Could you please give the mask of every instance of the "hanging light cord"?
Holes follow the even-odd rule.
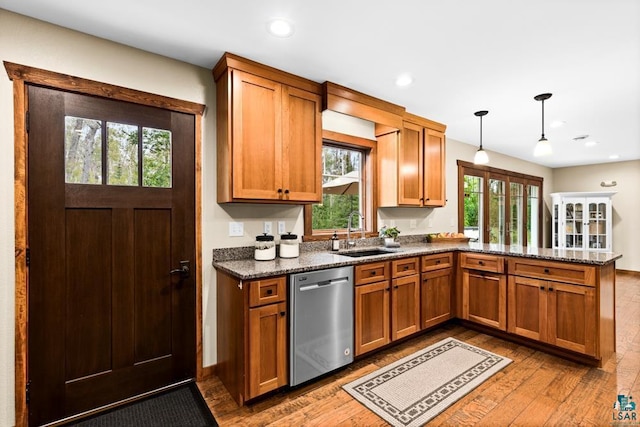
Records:
[[[544,99],[542,99],[542,133],[541,140],[546,140],[544,132]]]
[[[480,117],[480,150],[484,149],[483,148],[482,141],[482,133],[483,135],[482,128],[482,114]]]

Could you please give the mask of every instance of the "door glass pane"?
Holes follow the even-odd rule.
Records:
[[[489,179],[489,243],[505,244],[505,188],[506,186],[504,181],[495,179]]]
[[[102,131],[101,122],[97,120],[69,116],[65,116],[65,142],[64,146],[65,154],[65,183],[90,184],[102,184]]]
[[[143,174],[142,185],[146,187],[153,187],[170,188],[172,183],[171,142],[171,132],[166,130],[147,128],[142,129]]]
[[[583,244],[583,203],[567,202],[565,204],[564,216],[565,214],[565,231],[566,239],[565,248],[582,248]]]
[[[509,236],[510,240],[509,244],[514,245],[523,245],[522,233],[524,197],[524,185],[520,183],[510,183],[510,221]]]
[[[138,186],[138,126],[107,122],[107,136],[108,146],[107,150],[108,164],[108,178],[107,183],[110,185],[117,185]]]
[[[541,247],[538,237],[540,228],[539,222],[539,205],[540,201],[539,192],[539,186],[528,185],[527,190],[528,197],[527,202],[527,246],[532,247]],[[553,226],[555,231],[554,234],[556,240],[553,247],[557,247],[558,215],[557,211],[554,214],[554,222]],[[557,210],[557,205],[553,208]]]
[[[589,238],[588,243],[590,249],[598,249],[606,247],[606,203],[599,203],[593,202],[588,204],[589,226],[588,230]]]
[[[325,145],[322,154],[323,176],[323,194],[322,203],[313,205],[312,210],[312,230],[345,230],[347,226],[349,213],[355,211],[363,213],[363,209],[361,205],[363,153],[361,151]],[[352,220],[352,229],[364,227],[360,222],[359,216],[354,214]]]
[[[482,214],[483,210],[482,206],[483,198],[483,177],[464,175],[464,233],[466,237],[470,237],[472,241],[477,241],[482,242],[483,230],[482,231],[483,218]]]

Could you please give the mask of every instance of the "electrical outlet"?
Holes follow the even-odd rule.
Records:
[[[450,226],[453,227],[455,226],[455,218],[451,217],[450,220]]]
[[[286,228],[285,221],[278,221],[278,233],[279,235],[286,234]]]
[[[412,219],[411,218],[409,227],[412,229],[413,229],[417,228],[417,224],[416,219]]]
[[[429,228],[433,228],[433,219],[429,218],[427,221],[427,227]]]
[[[389,226],[391,227],[395,227],[396,226],[395,221],[396,220],[390,220],[389,222]]]
[[[270,221],[265,221],[264,223],[263,232],[270,235],[272,234],[272,229],[273,223]]]
[[[233,222],[229,222],[229,236],[232,237],[242,237],[244,234],[244,224],[241,222],[235,222],[231,221]]]

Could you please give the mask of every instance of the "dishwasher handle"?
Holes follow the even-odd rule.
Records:
[[[334,286],[344,284],[348,284],[349,282],[348,278],[341,278],[321,281],[303,286],[298,287],[299,292],[302,292],[321,288],[329,286]]]

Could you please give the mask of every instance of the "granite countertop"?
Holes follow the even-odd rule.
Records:
[[[280,258],[270,261],[256,261],[252,258],[248,258],[246,249],[243,259],[227,260],[214,260],[212,264],[215,268],[226,272],[242,280],[302,272],[335,267],[361,264],[368,262],[391,260],[413,256],[433,254],[452,251],[461,251],[520,257],[544,260],[596,265],[606,265],[622,257],[621,254],[606,252],[536,248],[524,248],[520,246],[507,246],[503,245],[471,243],[459,244],[438,243],[434,244],[426,243],[410,243],[397,248],[384,248],[389,252],[384,254],[359,257],[349,257],[340,254],[350,251],[344,250],[336,252],[324,251],[316,251],[302,252],[298,258],[286,259]],[[351,251],[358,251],[367,249],[382,248],[379,246],[357,247]]]

